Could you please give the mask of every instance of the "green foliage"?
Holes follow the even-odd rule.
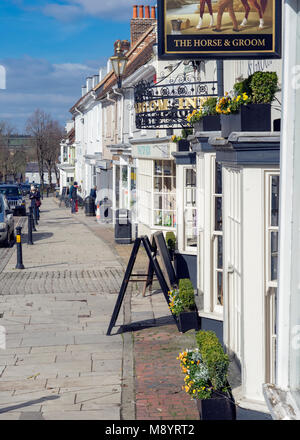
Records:
[[[215,333],[211,331],[204,331],[202,330],[196,333],[196,340],[202,359],[208,370],[211,384],[215,390],[222,390],[226,389],[229,363],[229,358],[224,352],[222,346],[217,337]]]
[[[194,287],[189,279],[180,279],[179,282],[179,288],[173,290],[169,292],[169,296],[170,300],[169,307],[173,314],[177,316],[181,313],[195,310]]]
[[[175,250],[176,241],[176,237],[174,233],[175,232],[169,231],[166,234],[166,241],[167,247],[171,250]]]
[[[182,129],[181,133],[182,139],[187,139],[188,136],[193,134],[193,129],[191,128],[184,128],[186,129]]]
[[[257,104],[264,103],[270,103],[274,100],[276,92],[278,91],[278,77],[276,72],[256,72],[249,78],[250,82],[250,86],[252,93],[252,102]]]
[[[235,96],[241,95],[245,92],[250,98],[252,103],[270,103],[274,100],[276,92],[278,91],[278,77],[276,72],[256,72],[241,82],[236,83],[234,86],[234,92]]]
[[[203,107],[202,112],[203,116],[217,115],[216,107],[217,103],[217,98],[211,97],[209,99],[208,97],[203,105]]]

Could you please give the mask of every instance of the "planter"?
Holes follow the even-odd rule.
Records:
[[[177,318],[178,325],[178,329],[181,333],[185,333],[187,331],[192,329],[197,330],[198,330],[199,326],[199,320],[198,313],[195,309],[195,311],[185,312],[180,313],[178,317]]]
[[[177,151],[180,152],[185,151],[189,151],[190,149],[190,145],[189,141],[188,141],[184,139],[183,139],[177,142]]]
[[[208,116],[204,116],[200,121],[193,124],[193,129],[194,127],[195,132],[202,131],[220,131],[221,129],[221,119],[220,115],[212,115]]]
[[[241,131],[250,132],[256,131],[258,132],[271,131],[271,104],[249,104],[247,105],[242,105],[239,113],[235,114],[221,115],[221,133],[224,138],[228,138],[232,132],[243,132]]]
[[[213,392],[212,397],[208,399],[201,399],[196,401],[199,413],[200,420],[236,420],[236,406],[231,392],[225,393],[217,393]]]

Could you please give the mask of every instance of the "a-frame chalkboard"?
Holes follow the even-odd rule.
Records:
[[[167,303],[169,306],[169,297],[168,292],[172,286],[169,286],[165,279],[165,277],[156,256],[157,249],[153,248],[150,243],[148,236],[144,236],[136,239],[133,247],[127,268],[124,277],[117,300],[109,326],[107,331],[107,335],[111,335],[111,329],[115,326],[126,291],[129,282],[136,281],[140,281],[137,279],[129,279],[133,277],[147,276],[147,280],[149,280],[149,268],[148,270],[148,274],[132,274],[132,272],[140,246],[142,243],[149,259],[149,267],[152,272],[152,276],[155,274],[159,283]],[[155,244],[159,243],[159,247],[163,250],[161,256],[170,271],[169,275],[174,283],[174,288],[177,284],[177,277],[173,268],[174,275],[166,260],[167,258],[161,236]],[[176,319],[174,315],[174,319],[177,324]],[[166,243],[165,245],[167,250]]]

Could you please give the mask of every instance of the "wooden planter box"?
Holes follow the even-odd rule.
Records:
[[[226,115],[221,114],[221,133],[224,138],[228,138],[232,132],[252,132],[256,131],[258,132],[271,131],[271,104],[249,104],[247,105],[242,105],[239,113]]]
[[[220,115],[209,115],[211,116],[206,116],[202,118],[199,122],[194,123],[193,126],[195,132],[204,131],[220,131],[221,129],[221,120]]]
[[[198,330],[199,326],[199,319],[197,310],[193,311],[185,312],[180,313],[178,317],[177,316],[178,330],[182,333],[184,333],[189,330],[193,329]]]
[[[225,393],[215,393],[214,391],[212,397],[208,399],[201,399],[196,401],[199,413],[200,420],[236,420],[236,406],[231,392]]]

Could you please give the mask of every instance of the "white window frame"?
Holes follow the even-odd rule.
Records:
[[[269,170],[265,172],[265,255],[265,324],[265,379],[266,383],[275,383],[276,365],[276,343],[277,339],[276,330],[276,301],[278,282],[277,280],[271,280],[271,233],[274,232],[279,233],[279,227],[271,225],[272,193],[272,178],[275,176],[280,176],[280,170]]]
[[[212,255],[212,285],[211,308],[212,313],[221,314],[223,313],[223,304],[218,304],[218,290],[217,286],[218,282],[218,274],[222,272],[222,289],[223,295],[222,297],[224,302],[224,280],[223,267],[218,269],[218,238],[221,237],[223,241],[223,230],[218,232],[215,228],[216,211],[215,209],[216,203],[216,199],[220,197],[223,201],[223,194],[216,193],[215,181],[216,175],[216,158],[214,155],[211,159],[211,185],[212,189],[211,200],[211,209],[212,213],[211,217],[212,221],[211,227],[212,229],[211,233]],[[223,254],[224,252],[224,244],[222,243]]]
[[[176,181],[176,165],[174,161],[170,159],[156,159],[152,161],[152,228],[159,230],[166,230],[175,231],[176,229],[177,218],[176,217],[177,213],[176,208],[176,183],[174,185],[174,179]],[[170,176],[171,180],[171,188],[174,188],[174,192],[170,191],[169,193],[165,192],[159,192],[155,190],[155,186],[154,182],[156,177],[164,177],[164,174],[160,175],[155,175],[155,162],[160,160],[163,164],[164,169],[164,162],[170,162],[171,170],[174,170],[174,175],[172,172]],[[160,209],[156,209],[154,205],[155,195],[161,195],[159,196],[169,195],[173,195],[175,199],[175,206],[173,210],[164,208]],[[174,225],[172,226],[157,225],[154,220],[156,211],[162,211],[162,219],[164,211],[168,212],[172,212],[175,219]]]
[[[198,225],[197,218],[197,173],[196,166],[184,166],[183,169],[183,242],[183,250],[193,254],[197,254],[198,241],[197,238]],[[196,219],[196,224],[194,226],[196,233],[196,238],[197,242],[196,246],[190,246],[187,244],[186,229],[186,213],[189,211],[195,211]],[[188,170],[194,171],[195,175],[196,182],[195,187],[190,187],[186,186],[186,174]],[[187,190],[191,190],[191,193],[194,193],[194,206],[187,206]]]

